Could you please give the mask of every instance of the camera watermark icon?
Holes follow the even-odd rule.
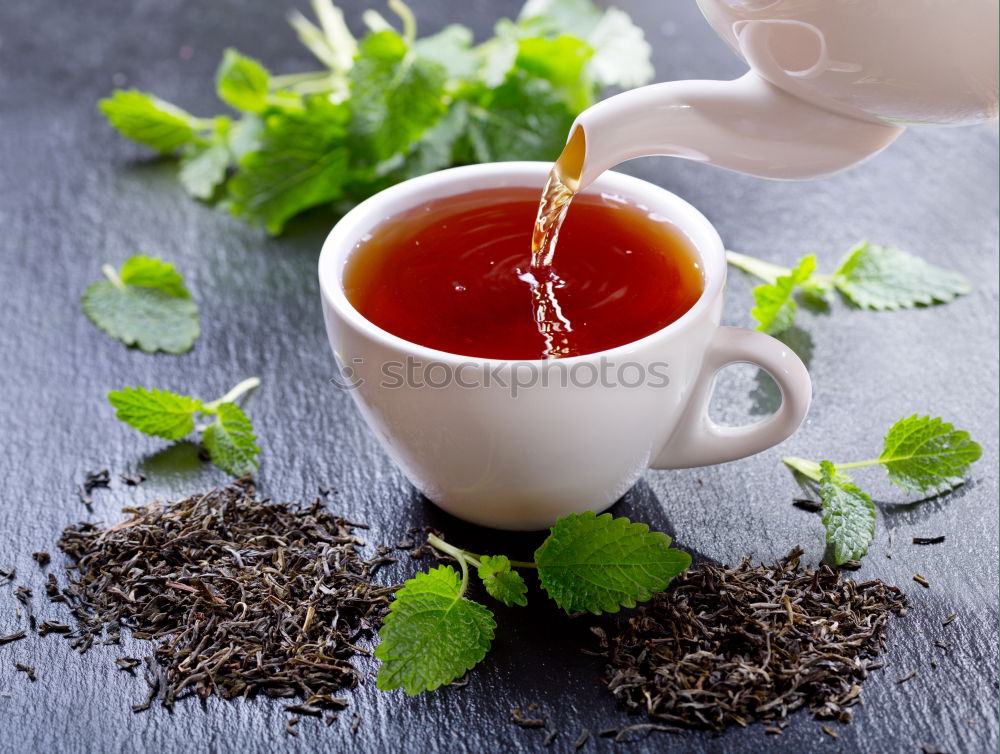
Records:
[[[383,361],[374,372],[366,367],[366,360],[358,356],[347,362],[337,353],[338,372],[329,381],[338,389],[352,391],[374,382],[380,389],[442,389],[456,387],[464,389],[505,389],[514,399],[523,391],[539,387],[584,388],[622,388],[633,389],[642,387],[663,388],[670,384],[667,362],[610,361],[604,357],[594,361],[578,361],[571,364],[559,360],[498,362],[493,365],[472,361],[453,363],[420,360],[407,356],[404,361]]]

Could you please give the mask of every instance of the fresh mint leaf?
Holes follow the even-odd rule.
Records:
[[[831,549],[834,562],[839,565],[851,560],[856,560],[865,555],[874,536],[875,524],[875,507],[870,497],[836,471],[834,465],[828,461],[821,461],[821,477],[819,489],[823,513],[822,521],[826,531],[826,542]]]
[[[236,476],[242,476],[251,473],[259,467],[256,457],[259,451],[249,418],[234,402],[223,402],[216,409],[216,420],[203,431],[203,442],[213,463],[220,468]]]
[[[164,351],[170,353],[180,353],[190,350],[200,331],[196,305],[190,298],[181,278],[172,265],[155,258],[136,256],[126,261],[119,272],[107,265],[103,268],[107,279],[90,285],[84,292],[81,302],[83,311],[92,322],[109,335],[131,346],[136,346],[146,352]]]
[[[640,28],[634,24],[626,13],[613,7],[607,10],[585,39],[595,51],[587,66],[587,72],[592,80],[600,87],[618,87],[624,89],[635,88],[649,83],[654,78],[654,70],[651,61],[651,48]]]
[[[117,391],[113,391],[108,394],[109,402],[115,407],[117,418],[141,432],[168,440],[178,440],[193,432],[195,415],[201,408],[202,402],[190,396],[176,394],[163,390],[138,387],[127,387]]]
[[[177,394],[162,390],[139,387],[128,387],[108,393],[109,402],[115,407],[118,418],[139,431],[169,440],[178,440],[197,430],[202,432],[203,443],[213,463],[220,468],[236,476],[244,476],[259,467],[256,458],[259,452],[250,419],[235,402],[243,394],[259,385],[259,378],[253,377],[242,381],[221,397],[213,401],[204,402],[191,396]],[[204,427],[196,427],[195,422],[198,417],[211,417],[215,421]]]
[[[287,220],[305,209],[338,199],[347,176],[349,153],[345,143],[347,111],[343,105],[335,105],[320,97],[309,98],[302,112],[288,111],[269,115],[266,119],[258,150],[245,155],[239,165],[240,172],[230,180],[228,185],[231,197],[231,212],[255,224],[263,224],[273,234],[279,234]]]
[[[465,585],[451,566],[441,566],[408,580],[397,593],[379,633],[380,643],[374,654],[382,663],[377,678],[377,687],[382,690],[403,689],[409,695],[435,689],[460,677],[484,658],[492,642],[496,625],[491,612],[485,607],[463,596]]]
[[[584,38],[594,29],[601,19],[601,11],[591,0],[526,0],[518,16],[518,22],[521,27],[536,33],[554,34],[564,33]]]
[[[443,98],[447,75],[444,67],[434,61],[421,58],[411,52],[400,35],[391,30],[368,35],[359,46],[359,56],[350,72],[351,90],[351,109],[350,134],[362,153],[374,163],[380,162],[409,147],[426,129],[437,121],[446,109]]]
[[[230,160],[229,147],[223,140],[207,144],[190,146],[181,159],[178,176],[183,189],[192,197],[204,200],[210,199],[225,179]]]
[[[934,266],[915,256],[892,247],[878,246],[863,241],[849,252],[834,274],[833,283],[846,297],[859,307],[881,310],[891,310],[947,302],[972,290],[969,282],[961,275],[953,271]]]
[[[519,26],[526,32],[551,36],[561,34],[571,35],[586,43],[594,52],[583,71],[590,82],[600,88],[609,87],[632,88],[646,84],[653,79],[654,72],[651,62],[651,48],[641,29],[634,24],[626,13],[617,8],[609,8],[602,13],[590,0],[528,0],[523,7],[519,19]]]
[[[787,329],[793,322],[797,306],[793,296],[796,288],[811,277],[815,270],[816,262],[816,255],[809,255],[802,258],[788,275],[779,275],[773,284],[765,284],[754,288],[753,293],[756,306],[751,310],[751,314],[759,323],[757,329],[763,332],[774,334]]]
[[[557,158],[565,144],[566,135],[575,117],[547,81],[532,77],[523,71],[515,71],[502,86],[492,90],[481,91],[476,101],[469,106],[469,119],[465,136],[456,148],[457,159],[462,162],[487,162],[517,160],[535,160],[550,161]]]
[[[595,52],[586,41],[564,34],[551,39],[544,37],[531,37],[520,40],[516,62],[517,66],[531,75],[547,81],[552,85],[553,91],[559,95],[573,114],[584,109],[594,100],[594,85],[585,67]]]
[[[270,74],[259,62],[247,56],[243,55],[233,48],[226,48],[216,76],[216,84],[218,97],[237,110],[259,113],[267,108],[268,101]]]
[[[968,432],[955,430],[953,425],[938,418],[914,415],[897,421],[890,429],[885,438],[883,451],[877,461],[885,467],[891,481],[911,492],[944,492],[962,484],[971,464],[981,457],[982,450],[979,444],[971,440]]]
[[[110,123],[125,137],[139,142],[164,154],[168,154],[195,139],[201,121],[192,115],[152,95],[135,90],[115,90],[111,97],[100,100],[99,107]]]
[[[622,607],[634,607],[637,602],[650,599],[652,595],[665,589],[671,579],[689,566],[692,558],[686,553],[670,547],[670,538],[662,533],[649,531],[648,526],[605,514],[599,516],[592,511],[581,514],[572,514],[557,521],[549,536],[534,555],[541,585],[560,607],[569,612],[585,610],[593,613],[616,612]]]
[[[481,559],[478,574],[489,594],[496,599],[508,606],[518,605],[523,606],[527,605],[527,587],[522,576],[517,572],[512,570],[510,560],[504,555],[497,556],[486,556]]]
[[[123,283],[127,285],[154,289],[176,298],[189,298],[190,295],[184,284],[183,278],[176,270],[173,264],[165,262],[158,258],[141,255],[135,255],[126,260],[119,271],[119,275]]]
[[[458,24],[450,24],[436,34],[418,40],[413,46],[414,53],[420,58],[439,64],[446,72],[449,80],[462,80],[472,78],[476,73],[481,63],[479,54],[473,49],[473,32],[468,28]]]

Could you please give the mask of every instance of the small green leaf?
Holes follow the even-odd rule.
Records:
[[[646,40],[641,28],[634,24],[628,14],[617,8],[612,7],[607,9],[597,24],[585,38],[594,50],[594,54],[587,66],[590,76],[599,87],[617,87],[627,90],[647,84],[654,78],[654,70],[651,60],[651,46]]]
[[[565,33],[584,38],[600,23],[601,15],[599,8],[590,0],[527,0],[522,7],[518,17],[518,25],[523,28],[532,32],[550,34]]]
[[[119,276],[122,282],[127,285],[154,289],[177,298],[191,298],[184,284],[183,278],[176,270],[174,265],[163,261],[159,258],[142,255],[134,255],[125,261],[119,272]]]
[[[334,105],[324,98],[316,97],[308,100],[303,112],[285,111],[268,116],[256,150],[245,155],[240,162],[238,174],[228,182],[232,202],[230,208],[232,213],[256,224],[264,224],[272,234],[280,233],[289,218],[313,206],[332,202],[340,196],[347,174],[349,153],[345,143],[347,111],[343,105]]]
[[[850,560],[860,559],[866,553],[874,536],[875,524],[875,507],[870,497],[853,484],[845,475],[837,472],[830,461],[821,461],[820,495],[823,512],[822,522],[826,529],[826,542],[831,547],[834,561],[838,566]]]
[[[251,473],[259,467],[256,456],[259,452],[250,419],[246,415],[236,404],[227,402],[219,405],[216,410],[216,420],[203,431],[203,443],[213,463],[220,468],[235,476],[241,476]]]
[[[484,556],[478,569],[478,573],[487,591],[491,596],[509,606],[519,605],[523,606],[527,605],[527,587],[521,575],[517,572],[512,570],[509,559],[505,556]]]
[[[142,143],[164,154],[168,154],[195,139],[198,120],[186,112],[152,95],[135,90],[115,90],[110,98],[100,100],[99,107],[110,123],[125,137]]]
[[[190,146],[181,159],[178,177],[182,186],[189,195],[195,198],[206,200],[212,197],[216,189],[225,179],[230,160],[230,153],[226,143],[217,142],[203,145]]]
[[[355,158],[366,156],[373,162],[380,162],[407,148],[430,126],[435,123],[445,110],[443,99],[446,71],[442,66],[431,60],[419,57],[410,51],[400,35],[390,30],[368,35],[359,47],[359,56],[349,74],[351,85],[351,112],[350,133],[360,152]]]
[[[238,110],[258,113],[267,108],[270,73],[257,61],[240,53],[231,47],[225,51],[216,76],[217,91],[219,98]]]
[[[779,275],[774,284],[766,284],[755,287],[753,293],[756,305],[751,311],[751,315],[759,322],[758,330],[772,334],[785,330],[792,324],[797,307],[793,297],[796,287],[809,279],[815,270],[816,264],[815,255],[807,255],[801,259],[788,275]]]
[[[169,440],[179,440],[194,431],[194,414],[201,409],[202,402],[190,396],[176,394],[163,390],[138,387],[127,387],[117,391],[113,391],[108,394],[109,403],[115,407],[117,418],[141,432]]]
[[[458,24],[450,24],[436,34],[418,40],[413,47],[414,52],[421,58],[434,62],[442,66],[451,80],[471,78],[480,66],[480,57],[473,49],[473,32],[468,28]]]
[[[491,90],[481,90],[475,100],[470,103],[470,115],[465,137],[456,148],[456,159],[461,162],[487,162],[517,160],[555,160],[561,152],[574,116],[547,81],[533,77],[523,71],[516,70],[501,87]]]
[[[863,242],[849,252],[833,276],[834,285],[857,306],[879,310],[892,310],[949,301],[972,290],[969,282],[956,272],[931,265],[918,257],[891,247],[878,246]]]
[[[377,685],[380,690],[404,689],[409,695],[435,689],[460,677],[484,658],[492,642],[496,625],[491,612],[485,607],[462,596],[462,584],[457,572],[449,566],[441,566],[424,573],[419,573],[398,591],[379,633],[380,643],[374,654],[383,663],[378,673]]]
[[[648,526],[621,518],[613,519],[610,514],[596,515],[593,511],[580,514],[572,514],[557,521],[549,536],[535,554],[541,585],[560,607],[569,612],[585,610],[594,613],[617,612],[621,606],[632,607],[666,588],[670,580],[689,566],[692,558],[686,553],[670,547],[670,538],[662,533],[649,531]]]
[[[126,261],[118,274],[108,268],[107,274],[114,279],[92,283],[84,292],[81,303],[84,312],[92,322],[109,335],[131,346],[136,346],[146,352],[164,351],[170,353],[180,353],[190,350],[200,331],[196,305],[190,298],[181,278],[172,265],[155,258],[136,256]]]
[[[587,64],[594,54],[593,48],[583,40],[564,34],[551,39],[544,37],[531,37],[520,40],[516,65],[531,75],[548,81],[573,113],[581,111],[592,103],[595,97],[595,87],[586,70]]]
[[[886,469],[890,480],[910,492],[945,492],[963,483],[965,475],[973,462],[980,458],[982,450],[979,444],[971,440],[967,432],[954,429],[953,425],[938,418],[912,416],[898,421],[889,430],[885,439],[883,451],[878,460]]]

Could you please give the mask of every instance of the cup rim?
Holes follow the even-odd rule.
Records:
[[[714,226],[698,209],[674,193],[645,180],[613,171],[604,172],[584,192],[621,192],[631,201],[641,203],[670,220],[688,239],[702,266],[705,287],[696,302],[680,317],[664,327],[644,337],[610,349],[557,359],[500,359],[457,354],[414,343],[383,329],[363,316],[347,298],[343,285],[344,267],[359,238],[382,222],[427,200],[428,194],[437,198],[489,186],[468,186],[468,182],[485,178],[504,179],[504,186],[529,186],[541,190],[552,163],[533,161],[514,161],[468,165],[446,169],[407,180],[383,190],[358,204],[338,221],[325,239],[317,262],[321,295],[328,305],[355,330],[385,346],[411,354],[418,359],[453,364],[473,364],[489,368],[510,364],[525,364],[540,367],[557,363],[571,365],[587,361],[625,357],[659,339],[668,338],[705,314],[725,285],[726,267],[724,246]],[[440,191],[448,185],[454,186],[454,192]]]

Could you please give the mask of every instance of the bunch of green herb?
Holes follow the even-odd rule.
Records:
[[[849,251],[832,275],[816,273],[816,255],[803,256],[792,269],[731,251],[727,252],[727,259],[730,264],[766,282],[753,290],[755,305],[750,314],[758,321],[758,330],[777,334],[792,325],[797,308],[794,294],[799,293],[822,304],[834,288],[856,307],[877,310],[892,310],[947,302],[971,290],[968,281],[958,273],[932,265],[915,256],[897,249],[861,242]]]
[[[107,280],[92,283],[84,292],[81,303],[84,312],[93,323],[109,335],[131,346],[136,346],[146,352],[164,351],[171,353],[180,353],[190,350],[199,334],[199,324],[197,308],[184,284],[184,280],[172,265],[157,258],[138,255],[129,258],[118,271],[106,264],[101,268]]]
[[[252,473],[259,465],[256,457],[259,452],[251,421],[236,402],[242,395],[258,386],[261,380],[253,377],[242,381],[220,398],[206,402],[187,395],[182,395],[162,390],[139,387],[128,387],[108,393],[108,400],[116,410],[117,418],[143,433],[173,441],[180,440],[197,431],[201,436],[201,441],[212,462],[221,469],[236,476]],[[209,423],[195,425],[198,419]]]
[[[235,215],[278,234],[290,218],[316,205],[351,204],[394,182],[456,164],[510,160],[553,160],[558,156],[573,118],[609,86],[632,87],[646,83],[652,76],[649,45],[625,13],[615,8],[600,12],[590,0],[528,0],[516,22],[504,18],[496,24],[494,37],[477,45],[469,28],[452,24],[434,35],[418,39],[414,13],[400,0],[388,0],[402,27],[399,32],[374,9],[362,16],[369,32],[359,41],[350,33],[340,10],[328,0],[312,0],[318,25],[296,12],[289,19],[299,38],[323,65],[319,70],[273,76],[261,63],[230,49],[225,53],[216,77],[217,94],[238,116],[197,117],[146,92],[117,90],[99,106],[120,133],[166,155],[180,154],[179,179],[186,191],[196,198],[217,201]]]
[[[536,570],[541,587],[565,612],[616,612],[622,607],[632,607],[666,588],[671,579],[691,565],[689,554],[670,547],[670,537],[624,519],[588,512],[559,519],[530,562],[513,561],[504,555],[482,556],[458,549],[432,534],[427,543],[458,561],[460,573],[450,566],[439,566],[408,580],[396,595],[379,635],[381,641],[374,655],[383,662],[376,682],[381,690],[404,689],[407,695],[432,690],[457,679],[480,662],[490,649],[496,625],[492,612],[485,606],[466,597],[472,566],[489,595],[508,606],[527,605],[527,585],[517,569]]]
[[[972,440],[967,432],[958,430],[941,419],[913,416],[897,421],[889,430],[885,438],[882,453],[875,459],[845,463],[817,462],[795,457],[784,457],[782,461],[792,469],[818,485],[830,559],[838,565],[862,557],[867,551],[875,531],[875,506],[870,496],[855,485],[847,470],[880,464],[887,473],[889,480],[909,492],[931,496],[947,492],[962,484],[970,465],[981,457],[981,446]]]

